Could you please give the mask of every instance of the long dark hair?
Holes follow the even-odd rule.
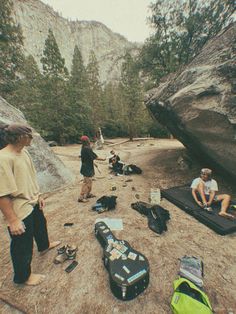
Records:
[[[15,144],[19,141],[19,137],[22,135],[28,134],[32,134],[32,129],[29,127],[25,125],[19,124],[2,124],[4,125],[0,125],[0,149],[4,148],[6,145],[11,144]]]

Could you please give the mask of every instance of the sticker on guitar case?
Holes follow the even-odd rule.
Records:
[[[122,245],[117,242],[115,242],[114,245],[115,248],[120,251],[120,250],[122,247]]]
[[[109,241],[113,240],[111,241],[114,242],[114,239],[112,235],[110,233],[106,238],[109,244]]]
[[[144,268],[143,270],[142,270],[134,275],[127,279],[128,283],[130,283],[135,280],[137,279],[147,272]]]
[[[128,257],[129,259],[134,260],[136,259],[137,256],[138,255],[132,252],[129,252]]]
[[[116,272],[114,276],[122,281],[124,281],[124,278],[118,274]]]
[[[139,259],[140,261],[144,261],[145,260],[143,256],[141,255],[139,255]]]
[[[113,248],[111,252],[110,251],[111,256],[115,258],[115,259],[119,259],[121,257],[122,253],[115,248]]]
[[[114,261],[116,258],[113,256],[109,256],[109,260],[112,261]]]
[[[113,248],[113,244],[111,243],[110,242],[106,248],[106,252],[111,252],[111,251]]]
[[[121,267],[123,268],[125,272],[129,274],[130,272],[130,270],[125,266]]]
[[[121,245],[121,246],[119,250],[121,253],[125,253],[128,249],[125,245]]]
[[[122,254],[122,260],[127,260],[127,255],[126,254]]]

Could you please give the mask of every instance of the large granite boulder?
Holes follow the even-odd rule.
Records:
[[[38,133],[34,131],[34,136],[31,147],[28,148],[29,151],[33,159],[34,164],[37,171],[38,181],[40,186],[41,192],[49,192],[61,187],[73,181],[75,177],[65,166],[61,161],[54,153],[45,141],[41,137]],[[7,123],[7,124],[14,123],[20,123],[27,124],[27,123],[22,112],[18,110],[9,104],[0,96],[0,124]]]
[[[236,179],[236,23],[233,23],[206,44],[199,55],[187,66],[176,74],[171,76],[163,83],[158,88],[151,90],[147,93],[145,103],[155,119],[162,124],[166,126],[175,137],[179,140],[199,159],[203,161],[204,165],[216,169],[227,176],[230,179]]]

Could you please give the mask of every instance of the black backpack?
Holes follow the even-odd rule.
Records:
[[[113,196],[103,196],[96,201],[97,203],[101,203],[103,208],[108,209],[106,210],[111,210],[115,209],[116,205],[116,200],[117,196],[111,195]]]
[[[142,173],[142,169],[137,166],[133,164],[132,164],[128,166],[132,169],[132,173],[135,174],[141,174]]]
[[[123,171],[125,175],[134,174],[141,174],[142,172],[141,168],[140,168],[137,166],[133,164],[128,165],[124,166]]]

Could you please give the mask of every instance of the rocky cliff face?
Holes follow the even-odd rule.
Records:
[[[46,38],[50,27],[52,29],[62,55],[65,59],[66,65],[70,72],[74,48],[76,44],[81,51],[85,66],[87,63],[91,49],[95,52],[100,68],[100,77],[102,82],[113,80],[117,80],[120,76],[120,71],[122,62],[122,58],[126,49],[137,50],[137,45],[129,42],[122,36],[113,32],[101,23],[93,21],[70,21],[61,17],[50,7],[38,0],[13,0],[14,7],[13,14],[15,21],[21,25],[24,38],[24,48],[26,55],[31,54],[35,59],[41,68],[40,57],[41,59]]]
[[[146,97],[146,104],[153,116],[161,123],[167,126],[173,135],[178,139],[194,154],[203,161],[205,166],[216,168],[233,180],[236,178],[236,23],[233,23],[206,45],[198,56],[184,69],[171,77],[157,88],[149,92]]]
[[[75,178],[73,174],[68,170],[60,160],[53,152],[46,142],[42,139],[38,133],[33,132],[34,137],[31,145],[28,149],[33,159],[34,164],[37,171],[38,180],[40,187],[41,192],[49,192],[61,187],[66,184],[72,182]],[[20,111],[9,104],[0,96],[0,124],[4,124],[17,123],[28,124],[23,115]]]

